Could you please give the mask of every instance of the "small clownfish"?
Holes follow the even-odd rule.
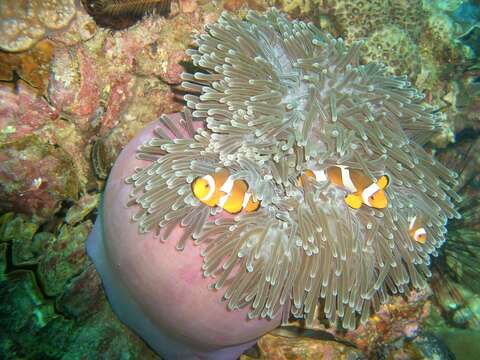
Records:
[[[313,170],[306,170],[302,175],[313,178],[319,182],[323,182],[329,180],[336,185],[347,189],[350,193],[345,197],[345,201],[350,208],[358,209],[364,204],[370,207],[380,209],[386,208],[389,203],[384,190],[389,184],[389,180],[388,176],[384,175],[374,182],[360,170],[350,169],[347,166],[338,166],[331,166],[324,170],[319,171]],[[302,185],[301,176],[299,180],[301,187]]]
[[[425,228],[421,226],[420,222],[417,218],[417,216],[415,216],[409,219],[409,233],[412,238],[417,242],[421,244],[425,243],[427,239],[427,235],[426,230]]]
[[[192,183],[192,191],[195,197],[201,202],[211,207],[219,206],[228,213],[233,214],[239,213],[243,209],[247,212],[252,212],[258,209],[261,201],[254,199],[252,192],[248,192],[248,185],[243,179],[232,180],[228,170],[223,169],[215,174],[196,178]]]

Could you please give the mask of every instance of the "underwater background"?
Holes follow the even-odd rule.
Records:
[[[363,38],[360,63],[383,62],[391,75],[406,75],[411,83],[425,95],[425,101],[445,114],[442,132],[429,140],[425,148],[460,176],[456,191],[463,197],[457,208],[463,218],[449,220],[447,240],[432,262],[431,288],[395,297],[355,330],[334,330],[321,320],[304,330],[302,322],[292,320],[289,326],[265,335],[240,359],[480,359],[480,155],[480,0],[287,0],[283,1],[253,0],[92,1],[88,0],[16,1],[7,0],[0,4],[0,359],[160,359],[140,338],[117,319],[106,299],[100,278],[85,251],[85,242],[92,229],[107,176],[120,151],[140,130],[163,114],[182,111],[181,73],[194,68],[185,52],[192,44],[192,36],[203,32],[204,25],[215,22],[224,10],[242,18],[249,9],[261,12],[273,6],[295,19],[312,22],[324,31],[343,38],[347,45]]]

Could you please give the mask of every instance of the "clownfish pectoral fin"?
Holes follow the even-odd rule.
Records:
[[[359,209],[362,205],[362,198],[360,195],[350,194],[345,197],[345,201],[350,208]]]
[[[377,181],[377,186],[381,189],[385,189],[389,184],[389,177],[386,175],[382,175]]]

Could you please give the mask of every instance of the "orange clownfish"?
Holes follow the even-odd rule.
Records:
[[[426,230],[425,228],[421,226],[420,222],[417,218],[417,216],[413,216],[409,221],[409,233],[410,235],[413,239],[421,244],[425,243],[427,239],[427,235]]]
[[[214,174],[196,178],[192,183],[192,191],[195,197],[201,202],[211,207],[219,206],[229,213],[234,214],[238,213],[243,209],[247,212],[252,212],[258,209],[260,205],[260,201],[254,198],[251,192],[248,192],[248,184],[242,179],[232,180],[228,170],[223,168],[222,170]]]
[[[381,209],[386,208],[388,204],[388,200],[384,190],[388,186],[389,182],[388,176],[384,175],[374,182],[360,170],[350,169],[347,166],[331,166],[324,170],[306,170],[303,175],[314,178],[317,181],[321,182],[329,180],[336,185],[347,189],[350,193],[345,197],[345,201],[350,208],[359,209],[363,204],[373,208]],[[300,185],[302,185],[301,178],[300,179]]]

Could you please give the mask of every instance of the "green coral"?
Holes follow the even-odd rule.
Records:
[[[309,13],[321,4],[321,0],[281,0],[279,8],[288,13],[293,12],[298,12],[302,14]]]
[[[375,32],[366,40],[363,53],[363,57],[364,61],[369,62],[376,61],[386,65],[389,73],[396,75],[408,74],[410,79],[414,79],[418,73],[420,68],[420,60],[417,47],[407,32],[394,25],[392,26],[386,26]]]

